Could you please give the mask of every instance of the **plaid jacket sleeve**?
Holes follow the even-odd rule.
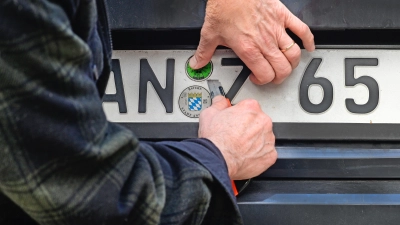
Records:
[[[138,141],[130,131],[118,125],[107,122],[95,84],[88,74],[92,72],[94,53],[89,42],[94,32],[97,19],[95,1],[87,0],[74,1],[18,0],[6,0],[0,2],[0,192],[14,205],[20,208],[39,224],[114,224],[241,224],[241,219],[231,191],[226,166],[221,154],[212,143],[204,139],[196,139],[179,142],[144,143]],[[17,225],[17,221],[5,221]]]

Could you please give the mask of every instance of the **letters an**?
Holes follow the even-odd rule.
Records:
[[[152,84],[156,92],[159,97],[165,108],[167,113],[173,113],[173,101],[174,79],[174,73],[175,59],[167,59],[166,78],[166,84],[165,88],[162,88],[158,80],[149,64],[147,59],[140,59],[140,71],[139,94],[139,100],[138,113],[145,113],[147,106],[147,93],[148,81]]]

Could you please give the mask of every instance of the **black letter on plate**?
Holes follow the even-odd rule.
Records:
[[[354,99],[347,98],[345,101],[348,110],[353,113],[357,113],[361,114],[368,113],[372,111],[377,107],[379,100],[379,88],[378,84],[375,79],[368,76],[362,76],[356,79],[354,77],[354,66],[378,66],[378,58],[353,58],[355,59],[346,58],[345,61],[345,86],[354,86],[358,84],[364,84],[368,88],[369,92],[369,99],[367,103],[362,105],[359,105],[355,103]]]
[[[126,104],[124,89],[122,78],[121,68],[120,67],[120,63],[118,59],[112,59],[112,71],[114,74],[114,78],[116,90],[116,94],[105,94],[103,97],[103,102],[118,102],[119,110],[120,113],[127,113],[127,109]]]
[[[229,90],[226,95],[226,99],[227,97],[231,102],[236,95],[248,77],[251,73],[250,69],[238,58],[223,58],[221,62],[221,65],[224,66],[243,66],[243,68],[242,70],[238,76]]]
[[[321,113],[326,111],[331,106],[333,99],[333,87],[331,83],[328,79],[321,77],[314,77],[322,61],[322,58],[314,58],[310,63],[307,68],[305,72],[301,81],[299,93],[299,98],[301,107],[306,111],[310,113]],[[321,86],[323,90],[324,94],[322,102],[318,104],[314,104],[310,101],[308,93],[311,85],[314,84]]]
[[[147,59],[140,59],[140,72],[139,95],[139,108],[138,113],[146,113],[147,95],[147,85],[149,81],[152,84],[155,90],[163,104],[165,108],[167,113],[173,113],[173,101],[174,79],[174,67],[175,59],[167,59],[166,78],[166,87],[162,88],[158,80],[148,62]]]

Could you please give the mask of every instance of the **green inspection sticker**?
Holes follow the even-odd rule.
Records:
[[[197,81],[202,81],[206,79],[211,75],[213,68],[213,66],[211,61],[205,66],[199,69],[195,70],[190,67],[189,63],[190,57],[186,64],[186,73],[190,79]]]

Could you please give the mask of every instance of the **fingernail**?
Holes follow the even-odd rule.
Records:
[[[190,58],[189,65],[192,69],[198,69],[196,68],[197,62],[197,61],[195,57],[196,56],[194,56]]]

